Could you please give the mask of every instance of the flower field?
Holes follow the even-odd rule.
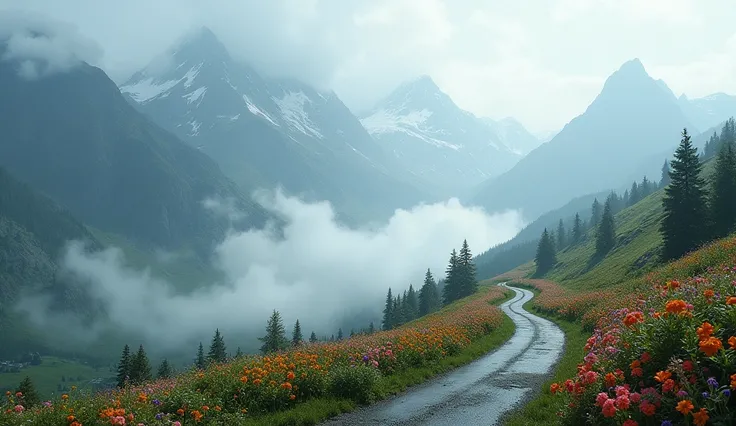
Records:
[[[606,291],[571,295],[555,283],[539,280],[527,280],[524,284],[542,290],[536,305],[541,309],[596,324],[585,348],[586,354],[577,369],[577,374],[564,382],[551,384],[550,391],[563,399],[559,414],[563,424],[620,425],[736,425],[736,402],[731,394],[736,390],[736,238],[728,238],[709,245],[698,251],[634,281]]]
[[[203,371],[191,370],[172,379],[156,381],[139,387],[120,389],[94,395],[72,392],[55,401],[46,401],[41,406],[25,408],[22,394],[8,393],[0,406],[0,425],[76,426],[89,425],[237,425],[264,414],[287,410],[309,400],[322,397],[349,399],[359,403],[369,402],[374,396],[374,391],[382,379],[412,368],[430,365],[458,353],[473,342],[499,327],[504,318],[501,310],[490,304],[503,297],[504,289],[495,286],[484,288],[477,294],[397,329],[358,336],[334,343],[307,344],[291,350],[267,356],[247,356],[222,364],[215,364]]]

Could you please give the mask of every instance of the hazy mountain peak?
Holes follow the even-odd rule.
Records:
[[[634,58],[629,60],[622,64],[617,72],[629,74],[633,75],[638,74],[646,74],[648,75],[640,59],[638,58]]]
[[[178,57],[194,57],[204,59],[208,59],[229,60],[229,53],[224,45],[209,28],[203,26],[185,35],[175,46],[172,53]]]

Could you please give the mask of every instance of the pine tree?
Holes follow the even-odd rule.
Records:
[[[292,335],[292,339],[291,343],[293,347],[300,346],[303,342],[303,338],[301,330],[301,328],[298,318],[295,323]]]
[[[318,341],[317,337],[314,331],[312,331],[310,336],[309,341],[310,343],[314,343]]]
[[[643,199],[647,197],[652,191],[652,184],[645,175],[640,186],[640,199]]]
[[[557,240],[556,242],[557,246],[557,250],[562,250],[566,245],[566,238],[565,240],[566,234],[564,224],[562,219],[560,219],[558,223],[557,234]]]
[[[131,361],[131,367],[130,382],[135,385],[139,385],[145,382],[152,380],[152,376],[151,367],[144,349],[141,344],[138,351]]]
[[[578,213],[576,213],[573,225],[572,236],[573,244],[576,244],[582,240],[583,229],[580,217]]]
[[[631,206],[635,204],[640,200],[639,187],[637,183],[637,182],[633,182],[631,188],[629,192],[629,206]]]
[[[415,319],[419,316],[419,305],[418,296],[411,283],[408,291],[406,303],[407,303],[408,321]]]
[[[214,362],[218,363],[225,362],[227,358],[227,354],[225,345],[224,340],[218,329],[216,329],[216,332],[213,338],[208,354],[207,358],[210,362]]]
[[[197,354],[195,361],[195,364],[198,369],[202,370],[206,368],[206,359],[204,353],[203,345],[202,342],[200,342]]]
[[[391,288],[389,288],[386,298],[385,305],[383,312],[383,322],[382,324],[383,330],[389,330],[393,328],[392,320],[394,317],[393,308],[394,302],[392,294]]]
[[[546,228],[545,228],[539,241],[535,258],[536,265],[536,276],[541,276],[553,268],[557,262],[556,255],[555,244]]]
[[[611,250],[615,244],[615,224],[612,210],[610,200],[606,201],[600,223],[596,235],[596,256],[601,257],[603,256]]]
[[[476,268],[472,258],[472,254],[466,239],[464,240],[458,257],[459,271],[459,279],[460,283],[459,288],[459,298],[466,297],[475,293],[478,289],[476,274]]]
[[[369,327],[368,332],[369,334],[373,334],[375,331],[375,326],[373,321],[371,321]]]
[[[172,375],[172,371],[167,359],[163,359],[163,360],[160,365],[157,372],[157,378],[161,379],[170,378]]]
[[[338,329],[337,340],[343,340],[343,333],[342,328],[340,328]]]
[[[703,226],[707,219],[705,181],[700,175],[702,166],[699,157],[685,128],[682,133],[682,139],[671,162],[670,185],[666,187],[663,201],[664,215],[660,228],[664,242],[662,252],[663,260],[669,260],[680,257],[700,245],[704,241]]]
[[[30,378],[31,377],[26,376],[21,382],[15,393],[19,392],[23,395],[19,398],[21,398],[22,405],[26,408],[32,408],[40,403],[40,398]]]
[[[237,347],[236,353],[235,354],[235,358],[239,358],[243,356],[243,352],[242,352],[240,347]]]
[[[591,219],[590,224],[591,228],[597,227],[601,217],[601,207],[599,202],[596,197],[591,207]]]
[[[670,170],[669,163],[666,159],[661,170],[661,177],[659,185],[660,188],[663,188],[670,184],[671,181],[670,176]]]
[[[285,334],[285,329],[279,312],[275,309],[267,322],[266,331],[266,335],[258,339],[263,343],[260,349],[263,354],[266,354],[279,351],[288,348],[288,341]]]
[[[713,237],[718,238],[723,237],[736,230],[736,149],[733,142],[727,140],[722,144],[716,159],[715,171],[711,178],[711,188],[709,200],[710,220],[713,229]]]
[[[124,347],[117,369],[117,386],[121,388],[125,387],[126,383],[130,380],[131,370],[131,360],[130,349],[127,343]]]
[[[419,295],[419,315],[423,316],[436,311],[441,305],[437,286],[429,268],[425,275],[425,279]]]
[[[461,286],[459,274],[459,261],[457,253],[454,248],[451,253],[451,254],[446,273],[443,298],[445,306],[460,298],[459,285]]]

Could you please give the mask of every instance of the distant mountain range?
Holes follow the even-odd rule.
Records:
[[[300,195],[309,200],[329,200],[341,211],[360,221],[388,217],[398,207],[409,207],[419,202],[432,199],[431,190],[403,168],[370,137],[358,120],[333,92],[319,91],[299,81],[264,78],[248,65],[234,61],[224,46],[209,29],[203,28],[191,34],[145,69],[133,76],[119,87],[138,108],[156,122],[215,160],[226,174],[242,187],[249,190],[261,187],[271,188],[280,185],[290,193]],[[170,64],[161,68],[160,63]]]
[[[540,142],[513,119],[497,121],[479,118],[459,108],[448,95],[441,91],[430,76],[423,76],[415,80],[402,84],[367,113],[361,116],[361,122],[382,148],[394,155],[401,165],[415,175],[420,176],[444,194],[456,195],[466,190],[471,186],[498,175],[509,169]]]

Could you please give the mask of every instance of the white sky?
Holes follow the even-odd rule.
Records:
[[[601,88],[603,81],[625,61],[638,56],[653,77],[664,79],[675,93],[698,97],[721,91],[736,95],[736,9],[731,0],[293,0],[0,0],[0,8],[33,10],[77,25],[81,33],[96,40],[105,52],[99,64],[118,80],[142,67],[189,29],[206,24],[220,37],[236,58],[246,59],[263,72],[295,76],[322,87],[331,87],[355,111],[367,108],[402,81],[427,73],[462,107],[484,117],[516,117],[533,132],[556,130],[585,109]]]

